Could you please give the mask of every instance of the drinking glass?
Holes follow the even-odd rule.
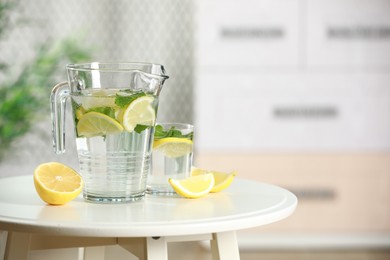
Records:
[[[148,179],[147,190],[147,194],[168,196],[177,195],[169,183],[169,178],[178,179],[184,179],[190,176],[193,156],[193,142],[194,126],[190,124],[178,123],[157,123],[155,130],[152,158],[152,170],[149,175]]]

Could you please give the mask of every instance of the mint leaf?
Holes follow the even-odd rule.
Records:
[[[161,125],[157,125],[155,126],[154,139],[156,140],[161,139],[166,137],[167,131],[166,133]]]
[[[128,105],[133,101],[138,98],[142,96],[146,96],[146,93],[142,92],[140,92],[130,95],[122,95],[116,94],[115,103],[117,105],[122,108],[126,107]]]
[[[175,127],[172,127],[168,130],[167,135],[169,137],[175,137],[179,138],[183,137],[182,133],[178,130],[175,129]]]
[[[86,112],[96,112],[104,114],[115,119],[115,109],[112,107],[95,107],[90,109]]]
[[[146,129],[150,127],[150,126],[143,125],[137,124],[135,128],[134,129],[135,132],[140,133]]]
[[[154,136],[154,140],[157,140],[170,137],[180,138],[191,139],[192,141],[193,136],[193,132],[190,133],[185,135],[182,134],[181,131],[177,130],[174,126],[172,127],[168,130],[164,130],[162,126],[160,125],[156,125],[155,130]]]

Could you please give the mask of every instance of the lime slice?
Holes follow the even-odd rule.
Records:
[[[210,192],[214,185],[214,178],[212,174],[203,174],[196,176],[192,176],[188,178],[180,180],[169,178],[169,182],[175,191],[177,193],[182,196],[186,198],[198,198],[202,197],[206,195]]]
[[[154,100],[154,98],[150,96],[142,96],[132,101],[123,113],[123,119],[121,120],[125,129],[131,133],[137,125],[152,126],[155,124],[155,119],[156,117],[154,108],[152,107],[152,103]]]
[[[175,158],[183,156],[188,154],[192,152],[193,147],[193,143],[192,140],[183,138],[167,137],[169,138],[164,138],[157,140],[154,141],[153,145],[153,149],[156,150],[160,151],[166,156],[170,158]]]
[[[96,112],[88,112],[81,117],[77,125],[77,130],[78,136],[90,137],[97,136],[101,136],[109,134],[116,134],[122,132],[123,128],[121,124],[114,119],[104,114]]]

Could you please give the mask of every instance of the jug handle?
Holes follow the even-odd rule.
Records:
[[[65,152],[65,118],[66,102],[69,95],[69,88],[67,82],[61,82],[54,86],[52,90],[50,98],[51,102],[51,116],[52,124],[53,146],[54,152],[57,154],[61,154]]]

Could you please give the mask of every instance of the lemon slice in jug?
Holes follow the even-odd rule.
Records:
[[[102,113],[94,112],[89,112],[80,117],[76,127],[78,136],[90,137],[99,136],[103,136],[109,134],[116,134],[122,132],[123,128],[121,124],[114,119]]]
[[[150,96],[142,96],[132,101],[129,105],[124,111],[122,121],[123,126],[127,131],[132,132],[137,125],[152,126],[155,124],[156,115],[152,103],[154,100],[154,98]]]

